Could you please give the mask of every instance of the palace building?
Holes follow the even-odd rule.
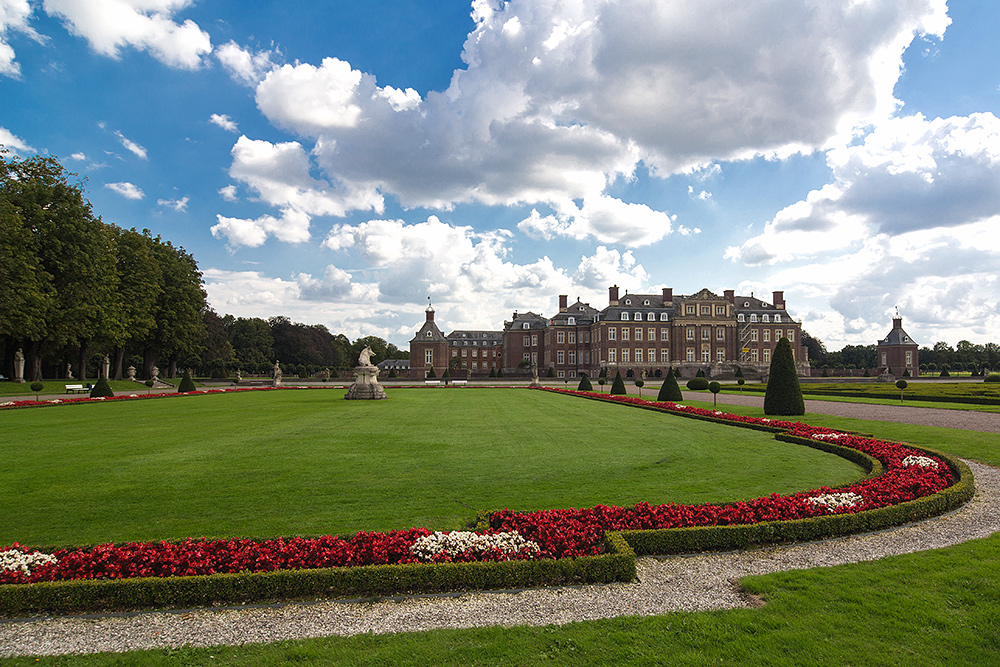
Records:
[[[559,295],[559,312],[549,318],[531,312],[514,314],[501,331],[455,331],[445,336],[435,324],[433,308],[427,308],[427,320],[410,342],[411,378],[423,378],[432,367],[437,378],[447,369],[464,377],[484,377],[502,369],[505,375],[529,373],[533,364],[541,375],[553,374],[556,378],[573,379],[584,373],[594,378],[604,369],[621,372],[624,377],[661,376],[669,367],[680,368],[683,377],[692,377],[701,369],[710,377],[732,377],[738,366],[747,377],[767,375],[775,345],[783,337],[789,339],[800,375],[808,375],[807,349],[802,345],[802,325],[787,312],[782,291],[773,291],[771,304],[753,296],[737,296],[734,290],[726,290],[721,297],[706,289],[691,295],[674,295],[671,288],[664,288],[660,294],[621,294],[618,286],[609,287],[608,306],[600,310],[578,300],[569,305],[567,295]]]

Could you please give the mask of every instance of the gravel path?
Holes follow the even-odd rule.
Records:
[[[808,412],[869,420],[886,421],[996,433],[1000,433],[1000,413],[932,408],[901,405],[890,405],[814,400],[805,400],[805,408]],[[763,396],[746,394],[727,394],[719,393],[717,398],[719,404],[724,404],[763,407]],[[685,401],[710,401],[712,397],[704,392],[681,391]]]
[[[878,533],[805,544],[759,549],[745,552],[638,560],[638,580],[632,583],[393,599],[371,602],[320,601],[315,603],[129,614],[0,621],[0,656],[43,655],[120,651],[162,647],[232,645],[334,635],[405,632],[441,628],[559,624],[629,615],[656,615],[674,611],[700,611],[753,605],[733,582],[743,576],[872,560],[887,556],[945,547],[1000,531],[1000,469],[968,461],[976,480],[976,495],[968,505],[948,515]]]

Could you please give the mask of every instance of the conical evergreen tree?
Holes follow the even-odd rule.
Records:
[[[189,370],[185,370],[178,387],[178,393],[186,393],[196,391],[197,389],[193,380],[191,377]]]
[[[491,378],[496,378],[497,376],[496,370],[495,367],[491,367],[491,369],[488,377]]]
[[[426,374],[426,378],[429,379],[436,379],[436,375],[434,371],[433,367],[430,367]]]
[[[624,382],[621,376],[620,372],[616,372],[616,375],[612,384],[610,392],[611,395],[626,395],[627,393]]]
[[[583,373],[581,376],[580,382],[577,389],[579,391],[593,391],[593,387],[591,382],[587,374]]]
[[[784,337],[778,341],[770,364],[769,377],[764,400],[764,415],[787,416],[801,415],[805,414],[804,402],[796,370],[790,342]]]
[[[671,368],[667,373],[662,384],[657,397],[657,401],[662,402],[677,402],[683,400],[681,391]]]
[[[105,378],[101,377],[92,388],[89,395],[90,398],[105,397],[113,397],[114,394],[108,382]]]
[[[552,378],[552,377],[556,377],[556,373],[554,368],[553,366],[549,366],[546,376]]]

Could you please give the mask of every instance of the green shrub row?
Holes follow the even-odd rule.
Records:
[[[686,528],[663,530],[625,531],[621,534],[637,555],[660,555],[714,551],[734,551],[770,544],[814,541],[847,535],[878,531],[937,516],[964,505],[974,494],[974,480],[968,466],[947,454],[923,448],[916,448],[946,459],[958,481],[953,485],[935,494],[892,506],[850,514],[827,515],[805,519],[737,525]],[[817,443],[803,438],[788,438],[789,441],[813,445]]]
[[[510,589],[634,580],[636,574],[635,555],[619,534],[608,534],[604,555],[577,558],[490,562],[384,565],[337,568],[286,570],[261,573],[243,573],[202,576],[69,581],[0,586],[0,615],[10,618],[42,614],[62,614],[94,611],[163,608],[183,608],[321,598],[365,598],[450,591]]]

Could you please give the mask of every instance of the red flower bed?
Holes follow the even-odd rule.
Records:
[[[799,519],[834,513],[847,513],[894,505],[941,491],[953,483],[952,473],[946,461],[900,443],[877,440],[795,422],[741,416],[671,403],[652,402],[634,398],[556,389],[545,390],[747,424],[775,427],[795,436],[831,442],[859,450],[881,461],[886,471],[877,477],[836,489],[826,488],[785,496],[777,494],[751,500],[719,505],[638,504],[627,508],[601,505],[583,509],[563,509],[521,513],[505,510],[492,514],[487,534],[514,531],[538,545],[538,552],[501,553],[498,549],[475,550],[454,555],[436,554],[434,562],[536,558],[562,558],[595,555],[601,551],[605,531],[659,529],[700,526],[716,526]],[[178,543],[159,542],[98,545],[94,548],[61,550],[55,553],[56,562],[35,565],[27,572],[17,569],[0,569],[0,584],[64,580],[205,575],[211,574],[422,562],[410,551],[417,540],[431,534],[425,527],[384,533],[362,532],[347,540],[338,537],[218,540],[188,540]],[[16,544],[8,549],[26,554],[30,551]]]

